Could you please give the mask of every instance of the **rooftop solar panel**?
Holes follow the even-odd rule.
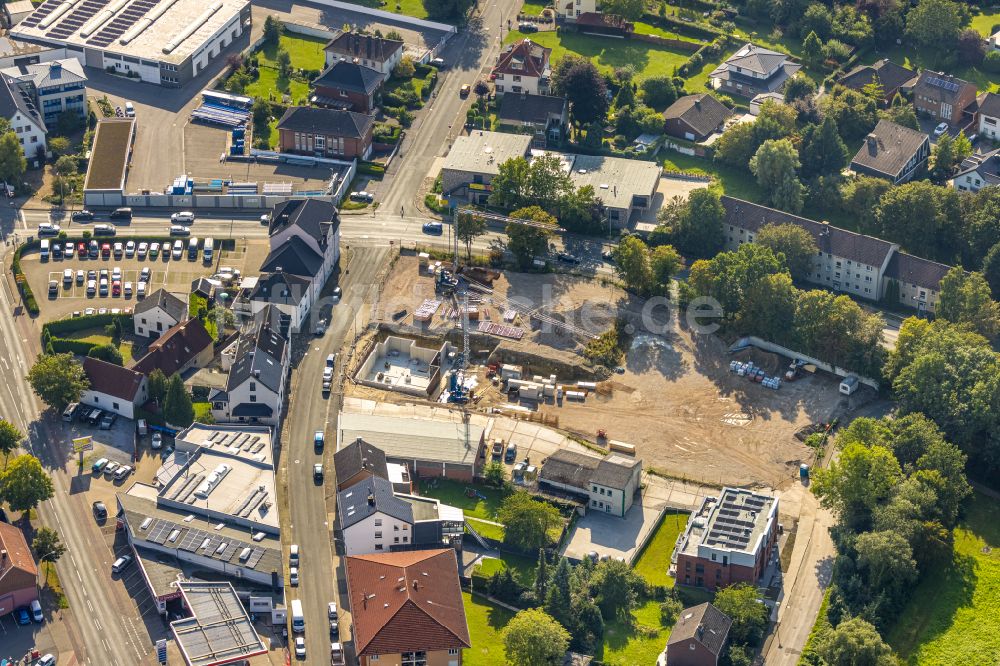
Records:
[[[262,558],[265,553],[264,550],[255,548],[251,554],[247,561],[246,566],[250,568],[255,568]]]

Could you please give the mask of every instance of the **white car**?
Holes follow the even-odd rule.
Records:
[[[306,654],[306,647],[304,637],[298,635],[295,639],[295,653],[298,658],[305,658]]]
[[[125,256],[129,258],[133,257],[135,253],[136,247],[136,243],[131,240],[126,243],[125,248]]]
[[[183,254],[184,248],[184,243],[180,240],[176,240],[173,245],[172,254],[172,258],[176,260],[181,258]]]
[[[109,283],[107,278],[101,278],[99,284],[99,292],[101,296],[107,296],[109,289]]]
[[[141,299],[146,296],[147,288],[147,282],[138,282],[136,289],[136,294],[137,298]]]
[[[939,137],[946,133],[949,127],[947,123],[943,122],[936,126],[933,132],[934,137]]]
[[[132,296],[133,290],[133,282],[125,281],[123,287],[123,292],[125,297],[128,298]]]
[[[72,285],[74,277],[74,273],[72,269],[66,268],[63,273],[63,282],[67,287]]]
[[[122,277],[122,272],[120,267],[116,266],[112,268],[111,275],[111,280],[120,280]]]
[[[162,434],[159,432],[154,432],[152,436],[151,443],[151,448],[154,450],[159,450],[162,446]]]
[[[289,578],[291,586],[297,586],[299,583],[299,574],[298,567],[290,567],[289,574]]]
[[[151,270],[149,267],[145,267],[141,270],[140,277],[140,282],[149,282],[151,277]]]
[[[145,259],[148,250],[148,246],[147,242],[139,242],[137,250],[137,255],[139,259]]]
[[[183,212],[178,212],[171,215],[171,222],[177,224],[189,224],[195,221],[195,216],[193,212],[189,211],[181,211]]]

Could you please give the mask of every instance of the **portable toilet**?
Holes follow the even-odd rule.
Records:
[[[809,465],[803,462],[800,466],[800,480],[804,482],[809,481]]]

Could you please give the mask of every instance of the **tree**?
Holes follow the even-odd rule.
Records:
[[[720,253],[710,260],[694,262],[688,282],[697,294],[714,297],[721,305],[727,317],[733,318],[739,314],[748,300],[748,293],[760,280],[769,275],[784,272],[783,262],[768,248],[754,243],[744,243],[735,251]]]
[[[161,405],[165,399],[167,394],[168,379],[161,369],[157,368],[152,371],[148,377],[148,390],[150,399]]]
[[[745,583],[741,583],[718,590],[712,603],[721,611],[730,617],[732,621],[729,636],[732,643],[747,645],[756,645],[762,637],[768,623],[768,609],[764,604],[758,601],[758,595],[755,587]]]
[[[664,293],[668,293],[671,279],[681,268],[683,261],[681,256],[672,245],[661,245],[653,249],[650,260],[654,290]]]
[[[19,183],[27,167],[27,163],[23,149],[17,136],[8,124],[5,131],[0,134],[0,179],[8,183]]]
[[[529,181],[530,177],[530,163],[523,156],[506,160],[498,165],[498,174],[492,178],[491,185],[492,190],[489,196],[490,205],[509,210],[532,205]]]
[[[605,222],[606,212],[603,202],[592,185],[584,185],[573,192],[572,188],[558,200],[556,214],[562,226],[575,233],[594,234],[601,232]]]
[[[26,377],[36,395],[44,402],[58,412],[62,412],[69,403],[79,401],[81,394],[91,386],[81,364],[69,353],[49,354],[39,356]]]
[[[5,466],[11,453],[15,452],[20,443],[26,436],[12,423],[4,419],[0,419],[0,451],[3,455],[5,460]]]
[[[902,126],[919,131],[919,123],[913,107],[907,103],[896,104],[895,99],[891,106],[880,113],[880,117],[888,120]],[[898,92],[896,98],[901,98]]]
[[[552,233],[549,229],[519,224],[514,221],[506,225],[505,232],[508,237],[508,247],[522,267],[530,266],[535,256],[545,254],[549,237]],[[532,206],[512,211],[510,218],[539,222],[555,228],[556,222],[553,217],[537,206]]]
[[[539,609],[521,610],[511,619],[503,630],[503,638],[507,661],[514,666],[555,666],[561,664],[568,646],[570,635],[562,626],[546,613]]]
[[[751,172],[757,177],[758,184],[769,193],[771,202],[775,207],[795,213],[800,212],[802,205],[802,187],[797,178],[796,172],[800,165],[797,151],[789,139],[766,140],[755,153],[749,164]]]
[[[767,224],[759,230],[755,238],[755,242],[771,249],[776,256],[782,256],[791,276],[797,280],[805,280],[811,271],[812,262],[818,250],[813,236],[801,226],[794,224]]]
[[[820,109],[826,116],[832,116],[838,128],[841,137],[847,145],[855,145],[874,128],[878,120],[878,103],[861,92],[836,85],[819,101]]]
[[[49,138],[48,142],[48,147],[51,152],[58,157],[64,156],[70,151],[70,144],[69,139],[63,136],[57,136]],[[75,159],[74,161],[74,167],[75,165]]]
[[[976,332],[990,338],[995,337],[1000,330],[1000,305],[992,299],[990,287],[981,273],[967,273],[959,267],[954,267],[941,279],[939,301],[936,313],[941,318],[954,323],[967,325]]]
[[[487,230],[486,220],[482,216],[461,212],[455,215],[455,233],[458,239],[465,244],[467,252],[467,258],[471,262],[472,253],[471,248],[475,239],[485,234]]]
[[[458,19],[465,15],[471,7],[475,4],[474,0],[424,0],[424,7],[431,18],[446,19]]]
[[[87,355],[89,357],[105,361],[119,366],[123,366],[124,360],[122,355],[117,347],[111,343],[101,345],[97,345],[91,348]]]
[[[676,219],[671,221],[670,233],[674,242],[686,256],[703,257],[714,256],[723,243],[723,221],[725,217],[725,210],[721,202],[721,194],[715,189],[706,188],[692,191],[685,205],[679,207]],[[669,214],[665,207],[658,213]],[[657,217],[661,223],[668,221],[661,217]]]
[[[898,461],[889,450],[881,446],[866,446],[852,442],[844,447],[838,460],[832,461],[828,468],[815,470],[811,491],[819,498],[822,505],[838,514],[841,523],[852,528],[860,528],[870,524],[872,513],[877,506],[889,498],[902,475]]]
[[[893,666],[897,663],[890,647],[883,641],[876,628],[870,623],[859,617],[853,617],[842,621],[836,627],[819,638],[817,652],[827,666]]]
[[[573,618],[571,608],[571,572],[569,564],[565,557],[561,557],[558,563],[549,583],[544,603],[544,608],[547,613],[565,627],[573,627]]]
[[[78,173],[78,167],[76,159],[72,156],[68,155],[63,155],[57,159],[52,170],[57,174],[66,177],[73,176]]]
[[[530,164],[528,183],[528,194],[531,204],[539,206],[548,212],[555,211],[560,200],[573,191],[573,183],[563,168],[563,164],[557,155],[545,155],[533,159]]]
[[[807,37],[810,33],[815,34],[820,39],[826,39],[830,37],[833,23],[833,15],[827,7],[820,3],[813,3],[808,6],[798,22],[799,33],[803,38]]]
[[[923,48],[928,49],[929,53],[938,55],[954,51],[963,21],[963,11],[958,4],[949,0],[919,0],[918,4],[906,13],[906,36]]]
[[[786,81],[784,92],[784,98],[786,103],[801,99],[812,97],[816,91],[816,84],[808,77],[800,73],[798,73]]]
[[[842,208],[857,221],[860,231],[869,234],[877,234],[881,231],[876,216],[877,207],[883,195],[894,186],[886,179],[867,176],[858,176],[845,182],[841,189]]]
[[[619,110],[628,107],[633,107],[636,103],[635,89],[630,78],[622,81],[617,94],[614,99],[614,107]]]
[[[505,542],[533,551],[546,546],[551,542],[547,531],[561,525],[561,519],[558,509],[547,502],[536,500],[526,493],[519,491],[509,495],[503,500],[498,515],[498,520],[505,525]]]
[[[805,61],[815,65],[822,61],[823,53],[822,41],[815,32],[810,32],[803,41],[802,50],[802,56]]]
[[[65,553],[66,547],[61,541],[57,532],[53,529],[43,526],[37,530],[31,544],[33,550],[38,561],[50,563],[55,562]]]
[[[385,35],[385,39],[395,41],[400,41],[400,42],[404,41],[403,37],[399,31],[392,29]]]
[[[26,512],[38,506],[39,503],[52,497],[54,490],[51,478],[46,474],[37,458],[29,454],[22,454],[9,462],[0,476],[0,498],[8,503],[11,510]]]
[[[626,288],[641,295],[648,293],[653,285],[653,275],[650,260],[649,248],[639,237],[630,235],[622,239],[613,251],[615,262],[615,273],[625,282]]]
[[[879,235],[885,239],[900,243],[906,250],[923,257],[945,260],[954,253],[957,234],[956,229],[960,203],[958,192],[950,188],[942,188],[925,181],[908,183],[888,189],[876,207]]]
[[[570,103],[573,120],[578,126],[604,120],[608,111],[607,88],[603,77],[591,61],[575,55],[566,55],[559,61],[553,74],[553,86],[557,94],[565,96]]]
[[[965,65],[978,66],[982,64],[986,55],[986,45],[985,41],[978,31],[972,28],[966,28],[959,33],[957,47],[957,52],[959,57],[959,61]]]
[[[286,78],[290,75],[292,68],[290,55],[286,49],[279,47],[276,56],[276,62],[280,77],[281,76]]]
[[[552,574],[544,548],[539,548],[533,588],[535,598],[540,605],[544,604],[546,599]]]
[[[934,179],[940,182],[946,180],[952,173],[958,160],[955,149],[954,141],[950,135],[945,132],[938,140],[932,151],[932,161],[933,165],[931,172]]]
[[[660,76],[643,79],[640,85],[644,102],[651,107],[662,109],[667,107],[674,103],[678,97],[678,92],[672,80],[666,76]]]
[[[740,324],[746,330],[766,339],[780,344],[794,341],[797,292],[788,273],[775,273],[762,278],[748,288],[745,302],[739,313]]]
[[[917,580],[917,564],[913,558],[911,546],[899,532],[890,529],[883,531],[873,531],[860,534],[855,541],[856,559],[859,569],[865,573],[868,582],[872,589],[886,592],[893,600],[901,599],[906,589]]]
[[[411,79],[415,74],[415,66],[411,56],[403,56],[393,69],[392,72],[392,77],[396,79]]]
[[[275,45],[279,42],[280,37],[284,30],[284,25],[281,20],[270,14],[265,17],[263,32],[265,43]]]
[[[163,409],[163,415],[166,422],[175,426],[186,427],[193,423],[195,414],[191,398],[180,375],[176,373],[169,378]]]
[[[809,178],[820,175],[838,174],[848,164],[848,151],[838,132],[836,122],[831,116],[827,116],[819,126],[813,125],[808,126],[803,133],[799,151],[803,178]]]
[[[490,461],[485,466],[483,470],[483,475],[485,480],[488,485],[498,488],[504,486],[506,479],[506,467],[500,461]]]
[[[624,620],[626,624],[631,624],[631,611],[635,608],[637,601],[637,587],[642,586],[642,581],[626,562],[615,559],[609,559],[597,564],[591,577],[590,588],[604,618],[609,619],[613,618]]]
[[[993,245],[987,253],[983,261],[982,271],[983,275],[990,287],[991,293],[994,299],[1000,298],[1000,242]]]
[[[641,17],[645,9],[645,4],[644,0],[607,0],[601,4],[601,13],[620,16],[630,21],[636,21]]]

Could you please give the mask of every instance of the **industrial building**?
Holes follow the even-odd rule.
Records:
[[[185,608],[191,613],[190,617],[171,622],[171,631],[185,661],[188,666],[220,666],[267,653],[268,647],[257,633],[249,616],[232,585],[227,582],[179,582],[178,586]]]
[[[107,4],[91,0],[46,0],[38,8],[11,30],[11,37],[28,42],[66,49],[68,56],[77,58],[86,66],[106,70],[144,82],[173,87],[182,86],[201,72],[249,28],[250,4],[247,0],[217,0],[207,3],[196,0],[167,0],[158,3],[154,0],[116,0]]]

